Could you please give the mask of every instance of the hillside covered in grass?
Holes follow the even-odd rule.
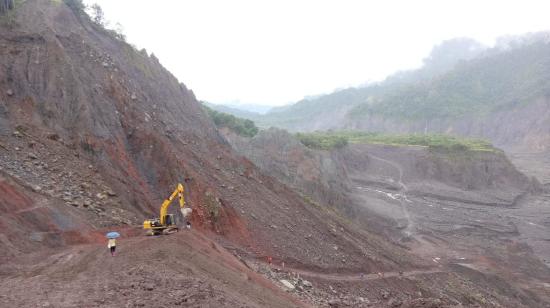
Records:
[[[488,141],[480,139],[462,138],[453,136],[438,134],[410,134],[398,135],[353,131],[332,131],[328,132],[298,133],[295,135],[305,146],[315,149],[327,150],[344,147],[348,144],[358,144],[365,143],[409,146],[407,145],[425,146],[433,150],[444,151],[498,151]]]

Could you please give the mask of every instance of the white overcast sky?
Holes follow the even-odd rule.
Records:
[[[418,67],[434,45],[444,40],[459,37],[470,37],[489,45],[499,36],[546,30],[550,30],[550,1],[460,0],[453,1],[439,0],[387,0],[383,1],[351,0],[149,0],[86,0],[88,4],[97,3],[102,6],[107,19],[113,24],[119,22],[123,26],[129,42],[154,53],[175,76],[193,90],[199,99],[220,103],[236,101],[266,105],[280,105],[299,100],[305,96],[330,92],[335,89],[379,80],[396,71]]]

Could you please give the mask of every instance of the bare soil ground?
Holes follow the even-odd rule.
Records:
[[[153,306],[174,307],[178,306],[193,307],[219,307],[223,306],[240,307],[307,307],[308,305],[289,295],[261,276],[251,271],[232,255],[214,242],[194,231],[184,231],[170,236],[119,238],[116,257],[111,257],[105,243],[72,246],[68,248],[21,255],[11,262],[3,263],[0,271],[10,274],[3,275],[0,285],[0,305],[14,307],[142,307]]]
[[[351,178],[355,180],[356,196],[366,208],[380,215],[394,219],[390,224],[399,232],[391,235],[395,241],[403,243],[415,253],[436,264],[458,265],[484,274],[498,276],[514,285],[519,290],[523,289],[538,295],[539,306],[546,306],[550,298],[550,270],[545,264],[550,258],[548,240],[550,227],[548,223],[550,194],[543,192],[521,194],[513,198],[502,195],[493,195],[492,190],[485,196],[479,197],[485,191],[457,191],[449,186],[436,183],[425,182],[421,185],[416,184],[415,175],[406,175],[407,164],[406,159],[399,159],[400,149],[388,147],[383,150],[373,147],[363,153],[370,161],[369,167],[361,172],[352,172]],[[491,199],[500,198],[500,202],[486,202],[484,198]],[[419,193],[419,188],[423,191],[428,193]],[[379,183],[373,187],[372,183]]]

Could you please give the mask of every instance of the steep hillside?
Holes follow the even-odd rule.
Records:
[[[345,195],[349,191],[346,170],[336,163],[338,157],[337,153],[319,152],[307,148],[298,140],[286,131],[274,128],[260,132],[255,138],[244,138],[227,129],[222,131],[225,137],[239,153],[250,159],[256,165],[266,173],[297,189],[308,198],[312,198],[316,202],[341,210],[350,217],[358,212],[348,204],[352,203]]]
[[[305,99],[289,106],[274,108],[264,116],[252,118],[262,127],[276,126],[295,131],[309,131],[321,129],[342,127],[341,118],[346,117],[351,108],[366,103],[371,103],[381,97],[412,84],[427,82],[436,77],[453,69],[460,62],[478,57],[485,49],[481,44],[473,40],[465,38],[458,38],[442,42],[440,45],[435,46],[430,54],[424,61],[423,67],[417,70],[398,72],[392,75],[382,82],[358,88],[349,88],[326,95],[321,95]]]
[[[417,84],[402,88],[397,91],[380,98],[373,104],[362,104],[351,111],[355,116],[360,117],[365,114],[379,114],[408,119],[424,119],[448,117],[453,118],[468,114],[484,114],[518,105],[532,103],[537,99],[546,95],[550,86],[548,82],[548,70],[550,44],[544,40],[529,45],[516,48],[503,52],[492,54],[457,65],[453,70],[427,83]]]
[[[417,132],[448,133],[466,136],[488,138],[498,146],[515,151],[544,151],[549,149],[550,143],[548,96],[550,85],[548,81],[550,44],[546,33],[516,38],[507,44],[479,52],[472,57],[466,57],[461,61],[455,61],[453,65],[442,65],[447,69],[431,70],[427,62],[423,68],[413,72],[397,74],[378,84],[360,88],[351,88],[311,100],[301,101],[279,112],[275,110],[256,121],[261,126],[277,126],[296,131],[309,131],[341,128],[382,132],[405,133]],[[434,72],[427,78],[423,75],[427,70]],[[433,53],[442,57],[436,48]],[[452,54],[447,48],[443,54]]]

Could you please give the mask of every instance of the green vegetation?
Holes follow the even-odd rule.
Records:
[[[348,143],[349,138],[341,133],[313,132],[315,133],[297,133],[296,136],[300,141],[303,144],[307,147],[314,149],[327,150],[345,147]]]
[[[224,127],[229,129],[241,136],[248,137],[252,137],[256,135],[259,130],[253,121],[246,119],[239,118],[229,114],[221,112],[216,111],[208,107],[203,104],[203,106],[218,128]]]
[[[461,138],[453,136],[437,134],[413,134],[397,135],[365,132],[353,131],[332,131],[328,132],[299,133],[295,135],[306,146],[315,149],[329,150],[343,147],[349,143],[354,144],[370,143],[375,144],[400,145],[408,145],[425,146],[432,150],[449,152],[466,151],[488,151],[492,152],[497,150],[487,141],[480,139]]]
[[[458,64],[454,69],[428,82],[421,82],[404,85],[390,92],[378,97],[375,104],[359,104],[348,113],[350,117],[359,118],[373,114],[380,114],[385,116],[409,119],[426,119],[447,117],[454,118],[468,114],[486,114],[494,111],[532,102],[541,97],[548,95],[550,88],[550,44],[542,41],[523,46],[507,51],[493,51],[494,54]]]

